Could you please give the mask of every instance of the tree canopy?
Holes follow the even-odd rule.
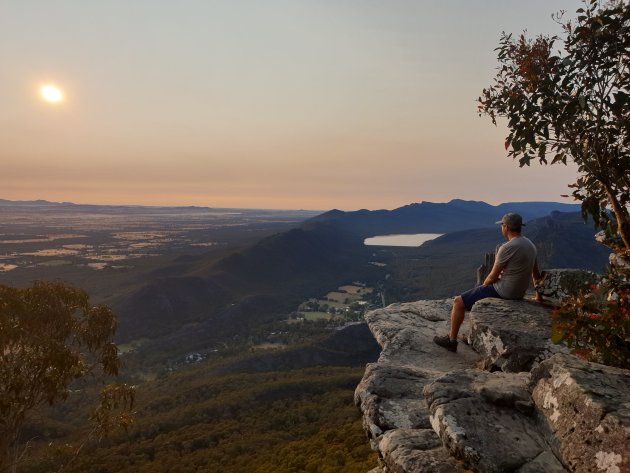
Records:
[[[15,469],[15,455],[11,453],[18,439],[20,429],[30,411],[42,404],[52,404],[67,397],[70,383],[98,370],[107,375],[118,374],[119,360],[113,338],[116,327],[116,317],[107,306],[90,306],[88,295],[82,290],[70,287],[58,282],[35,282],[32,287],[20,288],[0,285],[0,472]],[[106,423],[112,420],[108,412],[132,401],[131,390],[111,386],[104,391],[100,406],[93,415],[101,428],[106,428]]]
[[[619,0],[608,2],[602,6],[599,0],[586,0],[573,21],[562,22],[562,13],[554,17],[562,27],[562,36],[538,36],[532,39],[523,34],[517,37],[503,32],[498,49],[498,71],[493,84],[484,90],[478,100],[480,115],[489,115],[495,125],[497,117],[507,118],[509,131],[505,144],[508,156],[518,159],[520,166],[530,165],[532,159],[544,164],[575,162],[580,172],[576,182],[570,185],[573,197],[582,202],[582,216],[592,215],[597,225],[612,234],[617,233],[622,239],[625,252],[630,251],[630,222],[628,209],[630,195],[630,3]],[[562,49],[556,49],[557,42],[562,44]],[[610,219],[609,208],[615,217]]]

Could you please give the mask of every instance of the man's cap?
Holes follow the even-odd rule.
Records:
[[[525,225],[521,216],[521,215],[511,212],[504,215],[501,220],[496,222],[496,224],[506,224],[507,227],[512,230],[520,230],[521,227]]]

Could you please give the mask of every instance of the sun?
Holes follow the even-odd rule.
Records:
[[[56,104],[62,102],[64,98],[64,94],[60,88],[53,84],[46,84],[41,86],[39,91],[41,98],[45,101],[52,104]]]

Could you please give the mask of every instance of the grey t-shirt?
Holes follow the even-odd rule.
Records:
[[[530,282],[533,268],[536,260],[537,252],[535,245],[527,238],[523,236],[518,236],[500,246],[494,262],[504,268],[498,281],[493,284],[494,288],[501,297],[507,299],[521,299],[525,294]]]

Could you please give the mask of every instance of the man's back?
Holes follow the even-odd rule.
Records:
[[[494,283],[494,288],[501,297],[507,299],[519,299],[523,297],[529,285],[537,253],[535,245],[527,238],[522,236],[517,236],[508,241],[500,247],[496,257],[495,263],[503,267],[500,280]]]

